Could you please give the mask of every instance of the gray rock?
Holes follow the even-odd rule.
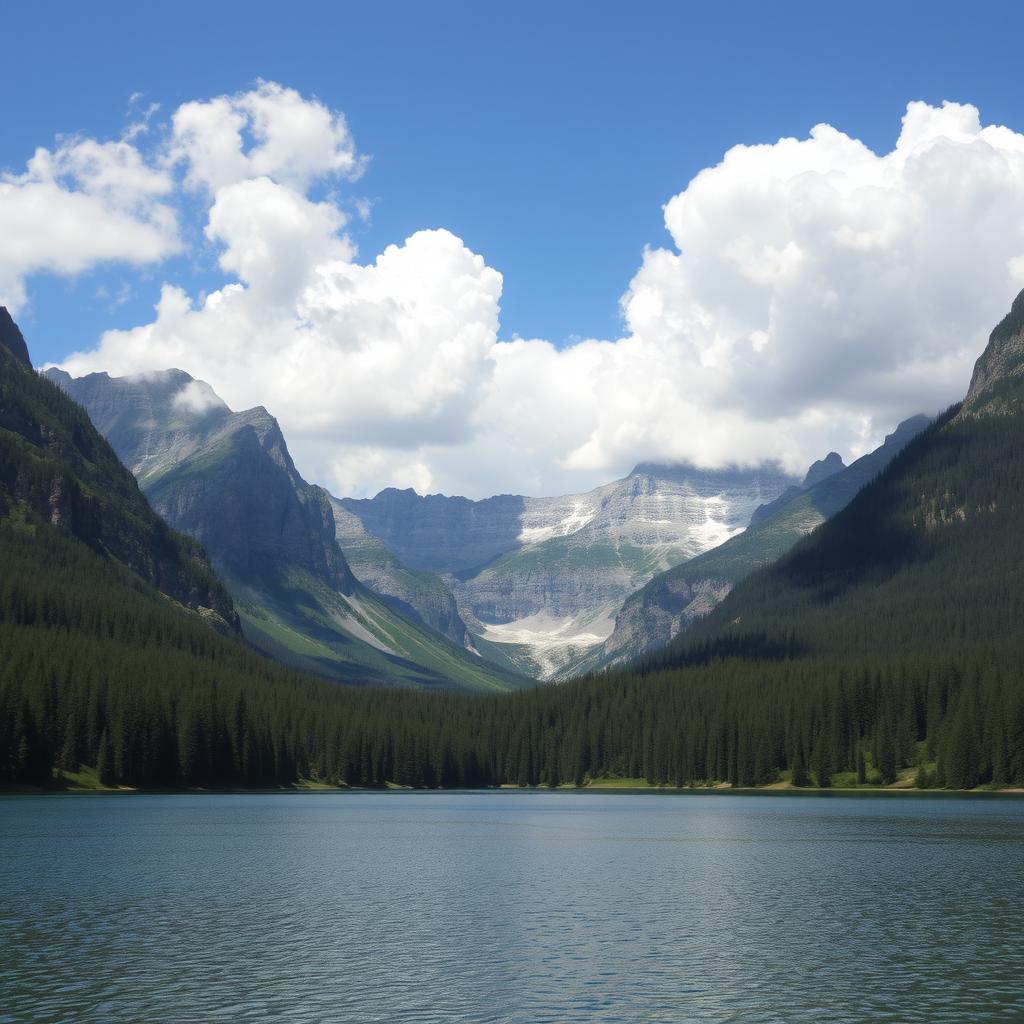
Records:
[[[976,362],[970,385],[958,416],[962,417],[1020,412],[1024,404],[1024,390],[1020,386],[1024,377],[1024,290],[1014,300],[1010,311],[991,333],[987,346]]]
[[[502,495],[478,501],[389,488],[371,499],[340,499],[335,505],[340,537],[347,552],[353,549],[354,526],[341,524],[341,510],[355,518],[367,536],[375,538],[409,566],[440,573],[455,597],[459,615],[473,633],[475,646],[487,656],[549,679],[603,643],[625,598],[657,573],[723,542],[745,526],[753,510],[797,482],[774,465],[748,469],[701,470],[688,465],[640,464],[627,477],[583,494],[548,498]]]

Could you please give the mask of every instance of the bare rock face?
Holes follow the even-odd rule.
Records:
[[[340,500],[330,497],[337,539],[356,577],[389,604],[449,639],[458,646],[476,652],[472,636],[459,613],[454,596],[438,576],[424,570],[411,568],[399,560],[383,542],[369,533],[357,516],[347,510]]]
[[[281,564],[298,566],[342,593],[350,593],[355,581],[335,541],[333,515],[326,492],[303,481],[293,463],[276,420],[262,406],[234,414],[208,387],[178,369],[118,379],[99,372],[78,379],[54,368],[44,374],[86,408],[95,423],[139,481],[154,509],[176,528],[202,541],[219,569],[254,581]]]
[[[960,412],[960,417],[1020,412],[1024,406],[1024,290],[1014,300],[1010,311],[991,333],[987,347],[976,362],[971,382]]]
[[[0,310],[0,438],[6,451],[0,461],[0,513],[18,504],[51,526],[71,536],[105,558],[117,562],[177,602],[198,613],[205,612],[223,631],[238,632],[239,620],[226,589],[210,570],[206,553],[198,543],[174,532],[150,509],[135,480],[81,408],[34,372],[21,334],[5,310]]]
[[[546,498],[502,495],[479,501],[389,489],[370,499],[342,499],[335,504],[337,521],[342,511],[410,566],[439,572],[455,597],[459,612],[483,653],[543,678],[554,678],[607,639],[624,599],[657,573],[723,542],[745,527],[755,507],[772,500],[796,482],[775,465],[746,469],[702,470],[686,465],[641,464],[627,477],[583,494]]]
[[[817,461],[810,466],[804,478],[802,486],[808,488],[833,475],[846,467],[840,455],[833,451],[828,454],[825,458]]]
[[[141,484],[154,510],[183,532],[202,541],[236,597],[246,637],[257,647],[299,668],[345,682],[436,689],[497,690],[518,688],[530,683],[478,657],[452,596],[438,578],[406,568],[373,537],[357,553],[378,593],[359,582],[338,543],[339,529],[330,497],[322,488],[307,483],[296,469],[277,421],[262,407],[233,413],[208,386],[177,369],[120,379],[97,373],[76,380],[58,369],[45,374],[84,406]]]

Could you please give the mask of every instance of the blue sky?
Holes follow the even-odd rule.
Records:
[[[5,56],[0,65],[0,167],[19,172],[37,145],[51,145],[56,134],[83,132],[98,138],[117,137],[129,119],[128,98],[138,91],[168,112],[184,101],[235,92],[261,78],[280,81],[345,113],[359,149],[373,161],[355,190],[373,201],[372,221],[351,231],[365,257],[423,227],[447,226],[503,273],[502,335],[541,336],[560,344],[575,336],[611,337],[619,330],[618,301],[635,270],[643,246],[664,244],[661,205],[703,167],[714,163],[735,143],[771,142],[826,120],[878,150],[891,146],[908,100],[963,100],[980,107],[986,121],[1024,127],[1018,55],[1024,9],[1014,4],[834,4],[534,3],[180,4],[4,4]],[[139,276],[114,267],[73,282],[40,276],[30,282],[31,307],[25,315],[37,360],[55,359],[94,340],[102,329],[141,322],[158,295],[161,267]],[[113,294],[130,279],[134,298],[117,309],[94,295],[101,280]],[[178,270],[214,284],[222,278],[214,266],[190,265]]]
[[[161,229],[167,251],[134,265],[91,258],[76,275],[54,273],[61,256],[37,230],[33,272],[19,272],[18,236],[0,251],[0,288],[24,287],[19,317],[36,361],[123,373],[175,365],[209,381],[234,408],[263,404],[280,417],[301,470],[339,493],[373,493],[385,484],[471,494],[581,491],[651,459],[747,464],[774,459],[797,471],[832,448],[849,459],[872,447],[904,416],[936,410],[962,394],[987,332],[1024,282],[1024,123],[1018,54],[1024,11],[1018,4],[829,4],[537,3],[179,4],[3,5],[5,52],[0,73],[0,234],[30,217],[24,171],[37,146],[66,168],[59,184],[97,200],[68,168],[94,144],[115,141],[155,103],[150,130],[130,139],[154,189],[166,178],[170,193],[141,192],[131,216],[170,218]],[[182,104],[227,105],[247,123],[239,169],[254,151],[252,111],[272,90],[316,115],[348,121],[334,159],[351,146],[369,161],[358,178],[322,166],[299,181],[282,162],[199,183],[195,150],[169,128]],[[81,246],[104,224],[94,218],[69,235]],[[137,201],[101,195],[114,217]],[[124,245],[136,253],[158,246],[151,236]]]

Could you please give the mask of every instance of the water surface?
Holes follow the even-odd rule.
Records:
[[[8,797],[0,799],[0,1021],[193,1022],[217,1021],[376,1022],[807,1022],[967,1022],[1024,1020],[1024,803],[1014,800],[505,793],[304,794]]]

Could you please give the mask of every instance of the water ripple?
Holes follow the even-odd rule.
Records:
[[[669,1022],[956,1024],[1024,1020],[1024,889],[1024,803],[974,800],[836,800],[502,793],[0,798],[0,1022],[338,1022],[342,1024],[595,1024]]]

